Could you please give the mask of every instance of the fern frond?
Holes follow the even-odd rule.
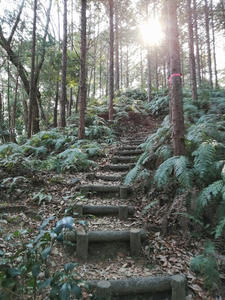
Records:
[[[135,180],[136,176],[137,176],[139,171],[140,171],[141,166],[139,164],[137,165],[132,169],[129,171],[124,180],[124,184],[126,185],[130,185],[133,180]]]
[[[206,143],[202,143],[197,150],[193,152],[193,156],[195,156],[194,163],[194,167],[197,172],[202,179],[207,173],[210,173],[210,168],[212,171],[212,167],[215,161],[216,157],[216,152],[215,145],[212,144],[214,143],[207,142],[209,143],[204,142]]]
[[[158,187],[161,187],[165,185],[168,185],[171,180],[171,176],[173,172],[174,168],[174,162],[178,157],[179,156],[175,156],[168,159],[160,165],[158,169],[157,169],[155,174],[154,179],[158,185]]]
[[[156,171],[155,176],[154,178],[157,183],[159,187],[161,187],[170,183],[173,178],[171,175],[174,173],[176,179],[181,185],[182,186],[186,188],[190,188],[192,185],[192,181],[193,173],[191,169],[189,167],[189,163],[188,159],[184,156],[176,156],[168,159],[160,165],[158,169]]]
[[[225,216],[220,222],[218,226],[216,227],[215,238],[217,238],[221,236],[223,232],[223,230],[225,226]]]
[[[224,184],[223,180],[219,180],[217,181],[216,181],[205,188],[203,189],[197,200],[198,200],[198,202],[201,207],[205,207],[208,203],[210,201],[215,197],[216,197],[222,192],[224,185]]]

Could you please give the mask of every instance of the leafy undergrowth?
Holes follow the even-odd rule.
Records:
[[[132,204],[136,205],[136,218],[123,223],[114,218],[96,218],[90,217],[78,218],[74,207],[77,202],[98,203],[97,197],[89,198],[77,193],[77,185],[86,181],[85,172],[98,169],[96,165],[106,165],[114,152],[116,144],[111,144],[122,136],[132,137],[134,134],[154,132],[158,122],[155,115],[148,116],[141,111],[147,109],[161,117],[166,111],[167,98],[163,95],[150,105],[142,102],[127,112],[123,104],[115,124],[109,127],[104,118],[96,118],[96,125],[91,122],[88,131],[89,140],[77,141],[75,126],[70,126],[63,131],[53,130],[39,133],[30,140],[19,144],[10,144],[1,146],[1,165],[0,178],[1,182],[0,231],[0,253],[1,257],[0,274],[1,289],[5,293],[0,299],[49,299],[51,293],[51,299],[69,299],[69,294],[73,293],[78,298],[91,299],[85,287],[85,280],[95,278],[102,279],[184,273],[188,278],[189,299],[215,299],[216,295],[222,295],[221,285],[224,281],[224,261],[208,243],[203,247],[204,242],[210,237],[221,234],[224,225],[223,218],[215,220],[215,226],[205,219],[210,214],[202,211],[210,202],[219,203],[222,212],[223,179],[222,166],[223,162],[224,120],[219,113],[223,112],[222,101],[213,99],[221,107],[219,112],[205,100],[197,105],[186,99],[185,104],[186,123],[188,127],[187,142],[188,156],[172,158],[168,117],[164,119],[162,126],[143,143],[144,152],[140,157],[136,166],[127,176],[126,183],[132,183],[136,191]],[[87,264],[73,264],[77,261],[74,255],[74,244],[67,239],[67,234],[77,230],[95,230],[99,228],[114,229],[131,228],[146,228],[149,232],[149,238],[143,249],[145,256],[137,261],[119,251],[115,257]],[[123,128],[118,138],[113,128]],[[131,101],[125,97],[124,103]],[[195,209],[200,215],[194,214]],[[143,191],[148,195],[143,197]],[[111,203],[117,203],[115,198]],[[199,206],[195,203],[206,204]],[[214,276],[207,276],[213,272]]]
[[[125,184],[132,184],[148,193],[145,210],[152,212],[155,204],[159,213],[158,224],[165,235],[172,234],[181,228],[184,235],[194,235],[213,242],[211,249],[206,245],[202,250],[192,262],[192,268],[203,281],[204,288],[214,295],[219,294],[225,295],[225,290],[220,288],[224,286],[225,222],[224,202],[225,198],[225,179],[224,175],[225,167],[225,119],[224,90],[213,91],[207,90],[200,90],[198,101],[193,102],[188,93],[185,94],[184,103],[184,109],[186,132],[185,138],[186,152],[184,156],[172,156],[171,131],[169,116],[165,117],[157,132],[151,134],[141,146],[144,151],[136,165],[126,176]],[[155,114],[167,114],[167,97],[160,97],[154,102],[149,104],[149,109]]]

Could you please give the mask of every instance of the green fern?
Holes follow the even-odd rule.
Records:
[[[216,158],[216,154],[215,143],[213,145],[213,142],[209,142],[207,143],[205,142],[201,144],[197,150],[193,152],[193,156],[195,157],[194,162],[194,166],[197,173],[199,174],[200,178],[204,178],[204,176],[214,170],[213,169],[212,167],[215,162]]]
[[[139,163],[138,165],[137,165],[132,169],[129,171],[124,180],[124,184],[126,185],[130,185],[132,181],[134,181],[136,178],[139,172],[141,167]]]
[[[190,167],[188,159],[184,156],[175,156],[168,159],[160,165],[155,174],[154,179],[160,188],[161,187],[169,185],[175,178],[177,181],[181,186],[189,189],[192,185],[193,175],[193,173]]]
[[[219,180],[214,182],[202,190],[202,191],[197,199],[200,206],[200,207],[204,207],[211,201],[216,197],[220,196],[222,191],[224,190],[224,184],[223,180]]]
[[[223,232],[223,230],[225,226],[225,217],[223,218],[222,218],[216,228],[215,233],[215,238],[217,238],[221,236]]]
[[[219,273],[217,267],[216,260],[214,256],[214,245],[210,241],[205,244],[205,245],[203,254],[195,257],[190,261],[191,268],[194,272],[198,273],[203,277],[203,281],[205,288],[210,289],[212,289],[219,279]]]

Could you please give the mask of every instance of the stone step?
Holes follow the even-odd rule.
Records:
[[[120,220],[126,220],[129,216],[133,216],[135,211],[134,207],[132,206],[122,205],[118,206],[108,205],[83,205],[82,203],[78,203],[75,207],[76,211],[79,215],[87,215],[89,214],[99,216],[118,216]]]
[[[125,150],[138,150],[137,147],[139,146],[134,145],[130,146],[132,145],[121,145],[119,148],[120,151]]]
[[[116,299],[137,299],[134,297],[138,297],[138,299],[161,299],[182,300],[186,300],[186,279],[184,275],[177,274],[177,275],[142,277],[136,277],[123,279],[111,280],[103,281],[93,280],[86,282],[91,290],[96,290],[96,295],[105,299],[115,299],[112,297],[116,297]],[[159,298],[156,294],[160,294]],[[141,295],[144,298],[140,298]]]
[[[111,161],[113,161],[111,162],[115,164],[120,163],[128,163],[135,162],[137,161],[137,157],[135,156],[114,156]]]
[[[126,199],[128,195],[131,191],[131,189],[129,186],[119,185],[104,185],[91,184],[87,185],[80,185],[77,189],[81,191],[82,192],[87,193],[89,192],[99,194],[117,194],[119,195],[121,199]]]
[[[122,181],[123,179],[126,175],[126,173],[120,175],[116,175],[100,174],[90,173],[86,175],[86,180],[90,180],[93,181],[97,180],[110,181]]]
[[[112,164],[106,165],[102,167],[102,170],[109,171],[109,170],[112,171],[119,172],[128,171],[134,167],[136,165],[133,163],[129,163],[131,164]]]
[[[146,239],[147,236],[147,232],[141,229],[133,229],[129,231],[99,231],[79,232],[75,233],[76,243],[76,252],[78,260],[87,261],[88,257],[88,253],[89,243],[103,243],[108,242],[106,243],[119,242],[129,242],[130,246],[130,252],[132,256],[138,256],[141,254],[142,244],[142,240]]]
[[[135,150],[118,150],[115,154],[115,155],[120,156],[132,156],[136,155],[137,156],[143,153],[143,150],[139,149]]]

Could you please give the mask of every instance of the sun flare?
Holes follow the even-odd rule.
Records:
[[[142,23],[139,27],[141,35],[142,38],[145,43],[150,46],[159,44],[162,40],[164,36],[161,25],[159,21],[155,19],[150,20],[150,21]]]

